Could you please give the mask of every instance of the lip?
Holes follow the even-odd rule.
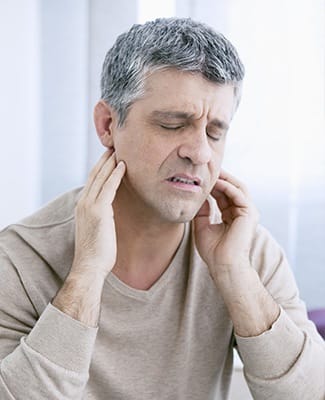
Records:
[[[195,176],[188,175],[183,173],[176,173],[166,179],[166,182],[172,187],[176,189],[182,190],[184,191],[197,192],[201,191],[201,179]],[[173,178],[180,178],[195,182],[195,184],[190,184],[182,182],[175,182],[170,180]]]

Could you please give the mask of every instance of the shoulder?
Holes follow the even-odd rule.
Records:
[[[0,232],[0,275],[4,278],[0,283],[0,309],[5,311],[7,316],[14,315],[17,320],[25,313],[24,320],[35,320],[58,290],[71,265],[74,245],[74,210],[80,189],[76,189],[58,197],[44,206],[40,210],[18,222],[7,227]]]
[[[70,260],[73,251],[74,241],[74,209],[80,193],[81,189],[78,188],[60,196],[50,202],[33,214],[14,224],[8,226],[0,232],[0,253],[8,259],[21,272],[25,271],[29,273],[32,269],[36,269],[45,263],[58,271],[62,269],[62,275],[65,271],[64,260]]]
[[[258,225],[252,243],[250,255],[251,264],[257,271],[261,279],[264,283],[268,282],[279,268],[290,269],[284,250],[268,230],[268,229],[261,225]]]
[[[17,222],[10,225],[0,231],[0,243],[8,234],[10,232],[22,230],[42,230],[66,223],[74,218],[74,210],[81,188],[79,188],[63,194],[48,203],[34,213]]]
[[[57,197],[45,205],[37,211],[31,215],[23,219],[17,223],[13,226],[24,226],[28,228],[44,228],[64,223],[74,217],[74,210],[75,206],[80,194],[81,188],[77,188],[61,195]]]

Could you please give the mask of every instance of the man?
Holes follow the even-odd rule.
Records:
[[[95,107],[94,120],[99,138],[107,150],[92,171],[83,189],[73,191],[58,198],[34,215],[6,229],[1,233],[0,348],[1,367],[0,390],[1,399],[214,399],[226,399],[231,378],[233,346],[237,346],[244,364],[246,378],[255,399],[324,400],[325,354],[324,343],[308,319],[286,260],[278,246],[264,229],[258,225],[258,214],[244,186],[235,178],[221,169],[227,131],[239,101],[244,71],[235,49],[224,37],[205,26],[187,19],[160,19],[143,25],[133,26],[130,31],[120,36],[105,58],[102,75],[102,98]]]

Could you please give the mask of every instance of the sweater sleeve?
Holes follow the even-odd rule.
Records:
[[[63,313],[49,303],[39,318],[27,294],[15,268],[5,256],[1,255],[0,260],[0,376],[0,400],[31,400],[43,398],[50,400],[68,400],[81,399],[85,387],[88,380],[89,368],[97,332],[96,328],[87,327]]]
[[[255,337],[244,338],[237,335],[236,339],[238,350],[243,362],[245,377],[255,400],[267,399],[272,400],[325,400],[325,343],[318,333],[313,323],[308,320],[305,305],[300,299],[296,283],[287,261],[281,249],[273,239],[264,229],[260,228],[258,237],[255,241],[252,256],[252,265],[257,269],[263,283],[276,302],[280,305],[281,312],[271,329]]]

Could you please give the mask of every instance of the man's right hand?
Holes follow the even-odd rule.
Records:
[[[91,172],[75,209],[75,253],[72,271],[83,272],[88,272],[91,274],[99,274],[105,279],[106,275],[112,270],[116,260],[116,235],[112,203],[125,171],[125,164],[121,161],[117,166],[115,154],[111,151],[107,151],[95,166]]]
[[[113,269],[116,259],[116,235],[112,204],[117,190],[125,173],[126,167],[122,161],[117,166],[115,154],[111,151],[107,151],[92,170],[75,209],[75,253],[72,267],[62,287],[57,294],[53,301],[53,305],[68,315],[88,326],[97,326],[100,312],[101,295],[106,276]]]

